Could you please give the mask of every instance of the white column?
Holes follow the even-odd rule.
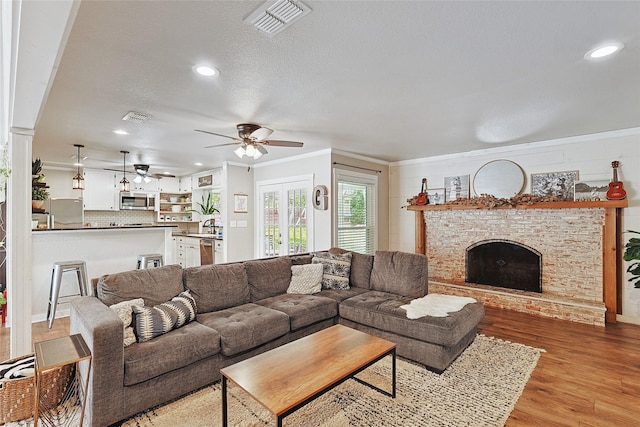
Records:
[[[7,193],[7,258],[8,312],[11,324],[10,343],[10,354],[12,358],[23,354],[32,352],[32,331],[31,327],[32,297],[32,250],[31,227],[31,164],[33,131],[28,129],[12,128],[9,141],[9,156],[12,167],[12,174],[9,179]]]

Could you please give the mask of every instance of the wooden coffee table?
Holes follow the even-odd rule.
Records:
[[[282,426],[283,418],[348,379],[352,378],[371,387],[384,394],[394,398],[396,394],[396,344],[341,325],[336,325],[222,369],[222,410],[223,426],[227,427],[227,381],[231,381],[245,391],[274,415],[278,426]],[[392,357],[391,393],[353,377],[355,375],[388,355]]]

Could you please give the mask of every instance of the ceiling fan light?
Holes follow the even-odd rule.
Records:
[[[143,179],[145,183],[149,183],[151,180],[152,179],[146,176],[143,178]]]
[[[244,147],[240,146],[242,147],[238,147],[234,152],[240,159],[246,154],[245,151]]]
[[[256,151],[257,151],[253,145],[247,145],[246,149],[245,150],[246,155],[250,157],[253,157]]]
[[[256,150],[255,149],[255,153],[253,155],[253,159],[256,160],[260,159],[263,155],[260,151]]]
[[[142,182],[142,177],[139,175],[137,175],[134,179],[133,181],[138,184]]]

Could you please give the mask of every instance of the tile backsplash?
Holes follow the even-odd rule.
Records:
[[[114,224],[118,225],[137,224],[154,224],[155,222],[156,216],[154,211],[145,211],[124,210],[120,211],[84,211],[84,224],[96,227],[106,227]]]

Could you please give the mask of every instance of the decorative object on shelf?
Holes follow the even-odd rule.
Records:
[[[205,198],[205,194],[202,195],[202,202],[195,202],[199,206],[199,210],[189,210],[186,212],[197,212],[203,215],[212,215],[220,212],[215,206],[213,198],[212,193],[208,192]]]
[[[37,157],[36,160],[32,161],[32,213],[44,213],[44,203],[49,197],[48,187],[44,181],[46,177],[42,172],[42,161]]]
[[[492,208],[504,206],[509,206],[514,207],[520,205],[533,205],[537,203],[556,202],[573,201],[570,199],[555,195],[541,196],[534,196],[530,194],[522,194],[509,198],[498,198],[492,195],[483,194],[481,196],[468,199],[461,199],[446,201],[445,205],[476,206],[486,208]]]
[[[607,199],[612,200],[622,200],[627,197],[626,192],[623,187],[623,183],[620,181],[618,181],[617,169],[620,165],[618,161],[612,161],[613,175],[613,180],[609,184],[609,189],[606,194]]]
[[[446,191],[445,195],[446,201],[454,200],[459,199],[469,199],[470,175],[458,175],[460,176],[444,177],[445,192]]]
[[[123,154],[123,177],[121,181],[120,182],[120,191],[123,192],[129,192],[130,190],[130,184],[126,177],[126,155],[130,152],[128,151],[123,150],[119,151]]]
[[[429,203],[429,201],[427,197],[426,187],[427,183],[427,179],[423,177],[422,182],[421,190],[418,194],[416,198],[416,205],[425,205]]]
[[[212,186],[213,184],[213,176],[211,174],[207,175],[198,177],[198,187],[203,187]]]
[[[578,171],[561,171],[563,172],[558,172],[531,174],[531,194],[534,196],[545,196],[556,195],[570,200],[574,200],[574,184],[578,179]]]
[[[74,176],[72,181],[73,185],[72,189],[80,190],[84,190],[84,179],[80,171],[81,162],[80,153],[80,148],[84,148],[84,145],[78,144],[74,144],[75,147],[77,147],[77,158],[76,162],[77,170],[77,174]]]
[[[248,195],[239,193],[240,194],[234,194],[234,212],[241,213],[247,213],[248,211]]]
[[[606,194],[609,187],[609,181],[601,180],[603,181],[577,181],[574,185],[574,201],[594,201],[607,200]]]
[[[437,205],[441,205],[445,203],[445,188],[429,188],[427,189],[428,199],[428,204]]]
[[[623,255],[623,259],[628,262],[633,261],[628,267],[626,271],[632,275],[632,276],[628,281],[633,283],[635,288],[640,288],[640,260],[640,238],[631,237],[625,246],[625,251]],[[635,231],[631,230],[627,230],[626,232],[640,234],[640,232]]]
[[[514,196],[521,193],[525,185],[525,173],[519,165],[509,160],[501,160],[490,161],[478,169],[473,179],[473,189],[476,196],[483,194],[491,194],[499,198],[505,198]]]

